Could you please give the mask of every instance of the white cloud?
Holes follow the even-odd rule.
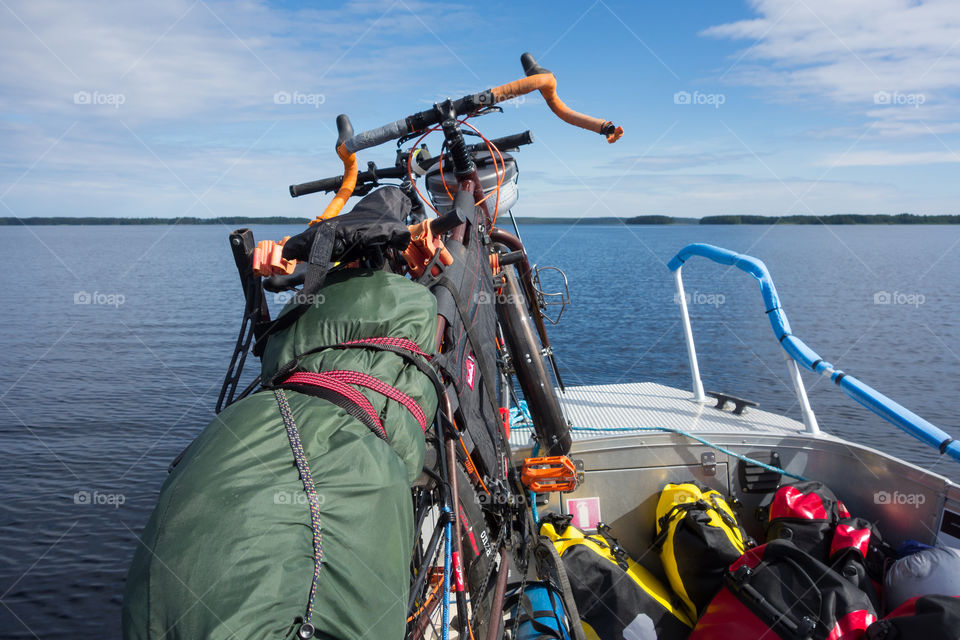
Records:
[[[289,113],[272,102],[277,91],[325,94],[331,97],[387,81],[401,87],[408,77],[403,67],[411,58],[435,65],[443,46],[435,41],[428,46],[401,36],[421,23],[404,7],[417,4],[359,3],[335,10],[276,11],[256,2],[226,3],[185,0],[155,3],[72,2],[56,0],[45,2],[11,2],[0,25],[0,49],[5,60],[0,82],[0,111],[37,111],[81,118],[97,115],[140,121],[181,118],[200,114],[236,118],[246,110],[271,111],[285,117]],[[78,92],[125,96],[120,107],[75,104],[74,95]]]
[[[337,173],[342,168],[332,149],[334,115],[345,110],[359,127],[383,124],[367,120],[372,112],[382,117],[388,96],[412,93],[425,75],[453,68],[468,74],[438,40],[434,39],[417,15],[430,16],[429,27],[440,33],[472,23],[464,8],[452,5],[441,14],[415,0],[348,3],[336,8],[282,9],[257,1],[176,0],[141,3],[6,0],[0,8],[0,168],[0,194],[17,215],[181,215],[192,205],[189,215],[292,215],[322,207],[320,202],[291,201],[285,194],[286,184]],[[275,93],[322,95],[301,104],[275,104]],[[205,200],[211,207],[197,205],[190,191],[200,194],[217,183]],[[419,76],[409,73],[410,61],[416,61]],[[371,101],[371,87],[379,87]]]
[[[873,132],[883,135],[919,134],[918,122],[930,122],[939,127],[956,120],[960,82],[960,6],[953,0],[751,0],[758,18],[710,27],[702,35],[746,41],[744,49],[731,61],[732,66],[721,72],[728,80],[769,90],[769,95],[780,100],[801,100],[821,103],[827,107],[840,105],[856,113],[861,113],[880,124]],[[884,94],[894,99],[883,102]]]
[[[960,163],[960,155],[949,151],[911,152],[900,152],[884,150],[876,150],[872,151],[855,151],[839,156],[829,156],[820,165],[833,167],[856,166],[894,166],[923,165],[947,163]]]

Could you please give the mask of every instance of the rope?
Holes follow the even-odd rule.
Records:
[[[538,513],[538,509],[536,499],[536,493],[533,491],[529,491],[529,496],[531,507],[531,514],[538,531],[539,531],[539,525],[540,521]],[[534,445],[530,456],[533,458],[537,457],[540,449],[540,444],[538,440]],[[526,408],[524,403],[524,409]]]
[[[802,476],[734,452],[721,446],[712,443],[691,433],[678,429],[666,427],[617,427],[603,428],[581,427],[571,427],[571,431],[596,432],[621,432],[654,431],[669,432],[695,440],[704,445],[747,463],[755,465],[770,471],[778,473],[803,481],[809,480]]]
[[[282,416],[288,438],[305,492],[308,500],[313,534],[314,564],[314,569],[308,602],[303,624],[298,632],[299,637],[311,637],[313,633],[313,627],[311,621],[314,610],[314,604],[319,576],[323,559],[322,536],[318,496],[309,466],[292,413],[289,403],[283,390],[278,388],[274,393]],[[302,635],[308,631],[310,635]]]
[[[533,425],[533,420],[525,400],[519,400],[516,407],[510,407],[510,418],[511,428],[519,428],[528,427]]]
[[[450,579],[452,555],[452,547],[453,527],[452,523],[448,521],[445,526],[444,539],[444,562],[443,585],[442,614],[442,640],[448,640],[449,636],[450,616]],[[443,509],[444,515],[450,514],[449,508],[445,506]],[[466,612],[459,612],[458,615],[466,615]]]

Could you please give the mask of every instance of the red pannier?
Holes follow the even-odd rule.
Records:
[[[888,547],[882,540],[872,524],[861,518],[847,518],[840,521],[833,531],[829,554],[829,564],[832,569],[850,581],[868,595],[876,610],[880,611],[880,593],[882,589],[883,569]]]
[[[730,566],[724,577],[724,587],[712,601],[694,629],[689,640],[727,640],[732,638],[778,640],[863,640],[866,628],[876,620],[876,612],[868,596],[850,581],[787,540],[776,540],[748,551]]]
[[[820,561],[828,561],[833,530],[841,519],[851,517],[843,503],[834,495],[832,491],[820,482],[809,481],[780,487],[774,495],[767,514],[767,542],[780,539],[789,540],[799,548],[809,553]]]
[[[957,640],[960,636],[960,596],[928,595],[911,599],[895,609],[883,619],[870,625],[866,633],[866,640]]]

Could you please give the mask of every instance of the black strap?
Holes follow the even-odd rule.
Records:
[[[938,448],[941,455],[944,454],[949,446],[955,440],[951,437],[949,437],[942,442],[941,442]]]
[[[440,398],[445,392],[445,388],[436,370],[420,356],[405,349],[398,347],[373,343],[361,342],[357,343],[339,343],[331,345],[324,345],[312,348],[298,355],[292,360],[282,365],[269,381],[263,385],[268,388],[280,380],[286,378],[295,371],[304,357],[330,349],[362,348],[371,350],[391,352],[401,357],[416,368],[430,379]]]
[[[546,536],[539,536],[538,544],[544,548],[555,569],[563,604],[571,623],[571,632],[574,640],[586,640],[578,609],[566,571],[565,567],[555,546]]]
[[[329,270],[335,242],[337,226],[336,222],[328,220],[320,223],[312,243],[305,275],[304,285],[301,294],[307,296],[316,294],[322,286]]]
[[[456,434],[456,429],[448,418],[441,411],[442,404],[439,400],[446,394],[446,390],[437,372],[422,356],[398,347],[373,343],[339,343],[332,345],[325,345],[313,348],[299,355],[279,368],[272,378],[264,384],[264,388],[272,388],[295,371],[299,365],[301,359],[309,355],[330,349],[362,348],[393,353],[399,356],[415,367],[429,379],[434,386],[438,397],[437,408],[434,421],[439,417],[445,431]],[[348,413],[359,419],[376,433],[379,431],[372,426],[372,421],[367,413],[345,398],[336,394],[340,398],[348,403],[363,414],[363,418],[358,417],[348,409],[343,407]]]
[[[312,385],[292,384],[279,384],[272,389],[282,389],[294,391],[326,400],[340,407],[347,413],[365,425],[379,437],[384,430],[376,424],[371,416],[354,402],[339,393],[327,388]]]
[[[491,379],[495,372],[490,366],[482,351],[478,346],[482,344],[470,321],[468,312],[456,287],[445,275],[439,275],[426,284],[431,290],[436,286],[441,286],[448,290],[453,300],[467,336],[473,354],[482,373],[482,381],[495,419],[499,422],[499,408],[496,404],[496,393],[492,386]]]
[[[668,512],[657,521],[660,528],[660,532],[653,541],[651,545],[651,549],[659,551],[664,543],[669,533],[669,525],[677,512],[683,515],[677,520],[682,520],[690,510],[701,510],[705,511],[712,506],[701,498],[696,501],[692,502],[674,504]]]

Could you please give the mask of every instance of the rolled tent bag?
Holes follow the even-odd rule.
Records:
[[[127,579],[122,613],[124,636],[129,639],[225,639],[310,637],[354,639],[400,640],[404,636],[414,527],[410,487],[421,472],[425,450],[424,430],[432,421],[437,405],[435,385],[414,361],[433,351],[437,312],[435,299],[428,289],[407,279],[382,271],[353,269],[331,273],[316,299],[294,323],[270,337],[262,359],[262,380],[276,388],[260,391],[229,406],[204,429],[165,481],[157,505],[143,533]],[[310,476],[316,495],[308,495],[302,475]]]

